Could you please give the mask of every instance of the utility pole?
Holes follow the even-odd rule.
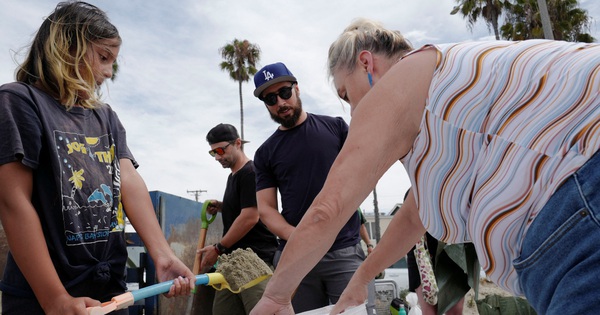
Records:
[[[187,193],[192,194],[195,196],[195,201],[198,202],[199,200],[199,195],[203,192],[207,192],[207,190],[187,190]]]
[[[377,197],[376,186],[373,190],[373,195],[374,197],[373,202],[374,206],[375,222],[375,238],[377,243],[379,243],[381,237],[380,228],[380,220],[378,202]]]

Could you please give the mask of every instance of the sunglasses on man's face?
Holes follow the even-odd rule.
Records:
[[[222,147],[218,147],[212,150],[208,151],[209,154],[213,157],[215,157],[217,154],[221,156],[225,154],[225,150],[229,145],[230,147],[231,143],[226,144],[228,145]]]
[[[278,97],[282,98],[284,100],[288,100],[292,95],[292,89],[295,83],[292,83],[292,85],[288,87],[283,87],[279,89],[276,93],[270,93],[266,95],[261,99],[266,105],[271,106],[276,105],[278,101],[277,98]]]

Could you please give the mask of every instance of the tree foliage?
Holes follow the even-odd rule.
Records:
[[[552,27],[552,33],[555,40],[561,40],[575,42],[593,42],[595,39],[588,33],[590,29],[591,20],[586,11],[578,7],[578,0],[548,0],[547,5]],[[522,40],[529,39],[544,38],[544,34],[540,15],[537,0],[514,0],[506,5],[504,24],[501,28],[501,34],[503,38],[510,40]]]
[[[240,103],[240,135],[243,140],[244,138],[244,119],[242,89],[242,83],[249,81],[252,76],[257,72],[256,65],[260,59],[260,49],[258,45],[250,43],[248,40],[242,40],[234,39],[233,41],[220,48],[219,51],[224,60],[220,64],[220,69],[227,72],[232,80],[238,82]]]
[[[499,27],[499,18],[502,14],[503,9],[507,1],[495,0],[455,0],[458,5],[453,8],[450,15],[454,15],[460,13],[463,18],[467,20],[467,25],[472,31],[472,28],[476,23],[479,18],[483,18],[486,24],[494,33],[497,40],[500,40]]]
[[[517,40],[544,38],[544,34],[537,0],[454,0],[457,4],[451,12],[452,16],[459,13],[467,22],[468,28],[472,30],[477,21],[483,18],[488,28],[494,32],[496,39]],[[578,0],[546,0],[549,16],[551,21],[554,39],[575,42],[592,42],[596,40],[590,34],[591,19],[586,10],[579,8]],[[498,21],[503,18],[502,24]]]

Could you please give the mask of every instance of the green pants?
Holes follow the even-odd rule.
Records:
[[[235,294],[228,290],[216,291],[213,304],[213,309],[212,314],[215,315],[249,314],[251,311],[261,298],[268,282],[270,278],[269,278],[248,289],[243,290],[239,293]]]

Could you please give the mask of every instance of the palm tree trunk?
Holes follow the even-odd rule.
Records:
[[[496,40],[500,40],[500,36],[498,26],[498,20],[496,19],[495,18],[492,22],[492,26],[494,30],[495,38]]]
[[[552,30],[552,27],[548,12],[546,0],[537,0],[538,4],[538,8],[540,13],[544,34],[544,38],[547,39],[553,40],[554,38]]]
[[[500,40],[500,37],[498,23],[498,18],[501,14],[501,9],[494,5],[494,1],[492,0],[487,0],[486,3],[487,9],[488,7],[489,14],[486,18],[492,26],[495,36],[496,40]]]
[[[240,136],[243,141],[245,139],[244,134],[244,116],[243,105],[242,86],[242,81],[239,81],[239,87],[240,107]],[[242,152],[244,147],[244,146],[243,142],[241,146]]]

